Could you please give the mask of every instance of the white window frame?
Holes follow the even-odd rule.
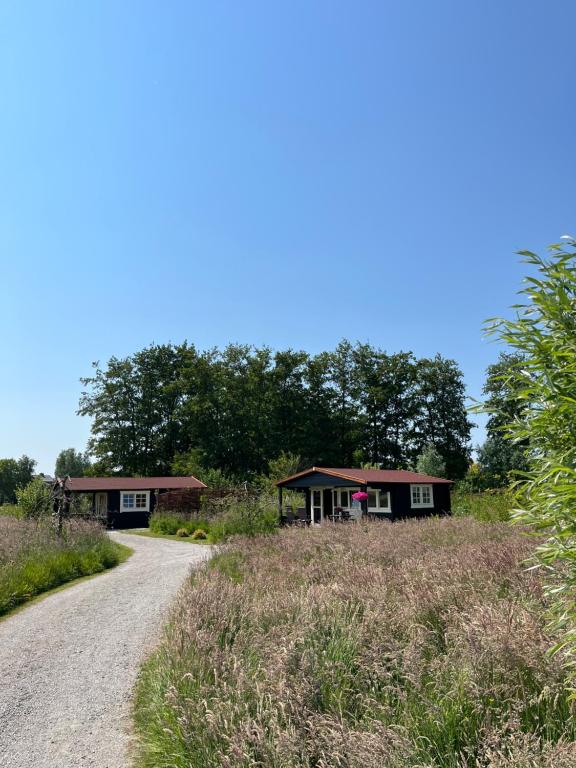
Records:
[[[410,488],[411,500],[411,508],[434,508],[433,488],[433,484],[411,484]],[[423,489],[428,489],[430,501],[426,502],[422,501],[424,494]],[[415,495],[417,496],[417,500],[415,502]]]
[[[352,507],[352,494],[358,492],[361,488],[335,487],[332,489],[333,493],[333,508],[340,507],[345,510],[351,511]],[[340,503],[341,499],[341,492],[348,492],[349,505],[344,505]]]
[[[368,493],[376,493],[376,498],[377,506],[368,506],[368,513],[391,513],[391,505],[390,492],[386,490],[368,487],[367,490]],[[382,496],[386,497],[387,502],[386,506],[382,505]]]
[[[150,491],[138,490],[132,490],[128,491],[120,491],[120,512],[150,512]],[[136,507],[136,495],[145,495],[146,499],[145,507]],[[134,496],[134,506],[125,506],[124,500],[126,495]]]

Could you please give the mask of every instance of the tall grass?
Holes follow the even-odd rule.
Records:
[[[199,516],[166,511],[154,512],[150,519],[149,527],[151,532],[166,535],[174,535],[179,530],[186,530],[189,535],[200,529],[207,533],[208,540],[212,543],[218,543],[233,535],[245,535],[250,536],[275,532],[278,526],[278,512],[275,503],[264,495],[260,497],[226,497],[215,501]]]
[[[0,516],[0,615],[41,593],[76,578],[96,573],[119,563],[126,555],[127,549],[112,541],[97,524],[81,521],[72,521],[65,527],[64,538],[59,538],[49,524]]]
[[[20,518],[24,517],[23,511],[18,505],[14,504],[0,504],[0,516],[6,516]]]
[[[180,530],[185,530],[190,535],[197,530],[209,531],[210,525],[208,521],[201,518],[174,512],[155,512],[150,516],[149,526],[150,532],[163,535],[174,535]]]
[[[507,489],[488,490],[477,492],[461,491],[456,489],[452,496],[452,515],[457,516],[469,516],[484,522],[502,522],[510,520],[514,502],[512,493]]]
[[[567,768],[576,764],[576,725],[564,691],[565,674],[560,659],[546,654],[553,641],[542,621],[544,598],[538,575],[522,566],[534,546],[531,539],[501,523],[485,524],[465,518],[323,527],[319,530],[286,529],[275,535],[232,541],[184,586],[161,645],[143,669],[138,686],[136,709],[140,768],[249,768],[461,768],[475,766],[495,768]]]

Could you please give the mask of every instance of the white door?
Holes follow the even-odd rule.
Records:
[[[107,500],[107,492],[98,492],[95,496],[95,511],[97,517],[106,518],[108,509]]]
[[[323,489],[314,489],[311,493],[311,510],[312,524],[321,524],[323,520]]]

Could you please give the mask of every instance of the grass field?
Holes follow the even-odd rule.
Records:
[[[560,657],[546,655],[554,640],[545,629],[543,594],[537,573],[524,568],[535,541],[505,524],[465,518],[325,527],[320,530],[285,529],[276,535],[233,540],[184,587],[161,646],[144,667],[139,681],[135,714],[140,748],[138,765],[147,768],[236,768],[252,766],[282,768],[460,768],[479,765],[488,768],[567,768],[576,764],[575,719],[564,692],[565,674]]]
[[[66,525],[64,538],[58,538],[49,523],[28,521],[11,517],[0,517],[0,616],[36,596],[72,580],[100,572],[117,564],[127,557],[129,550],[111,540],[99,525],[81,521],[71,521]]]

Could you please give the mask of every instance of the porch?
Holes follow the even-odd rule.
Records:
[[[279,513],[282,524],[320,525],[326,521],[340,523],[359,520],[366,516],[381,519],[391,519],[392,513],[390,492],[382,488],[352,484],[346,486],[332,484],[323,486],[300,488],[289,488],[292,498],[291,503],[285,504],[283,487],[279,487],[278,492]],[[302,503],[293,503],[295,494],[301,495]],[[353,498],[357,494],[364,494],[367,498],[360,500]]]

